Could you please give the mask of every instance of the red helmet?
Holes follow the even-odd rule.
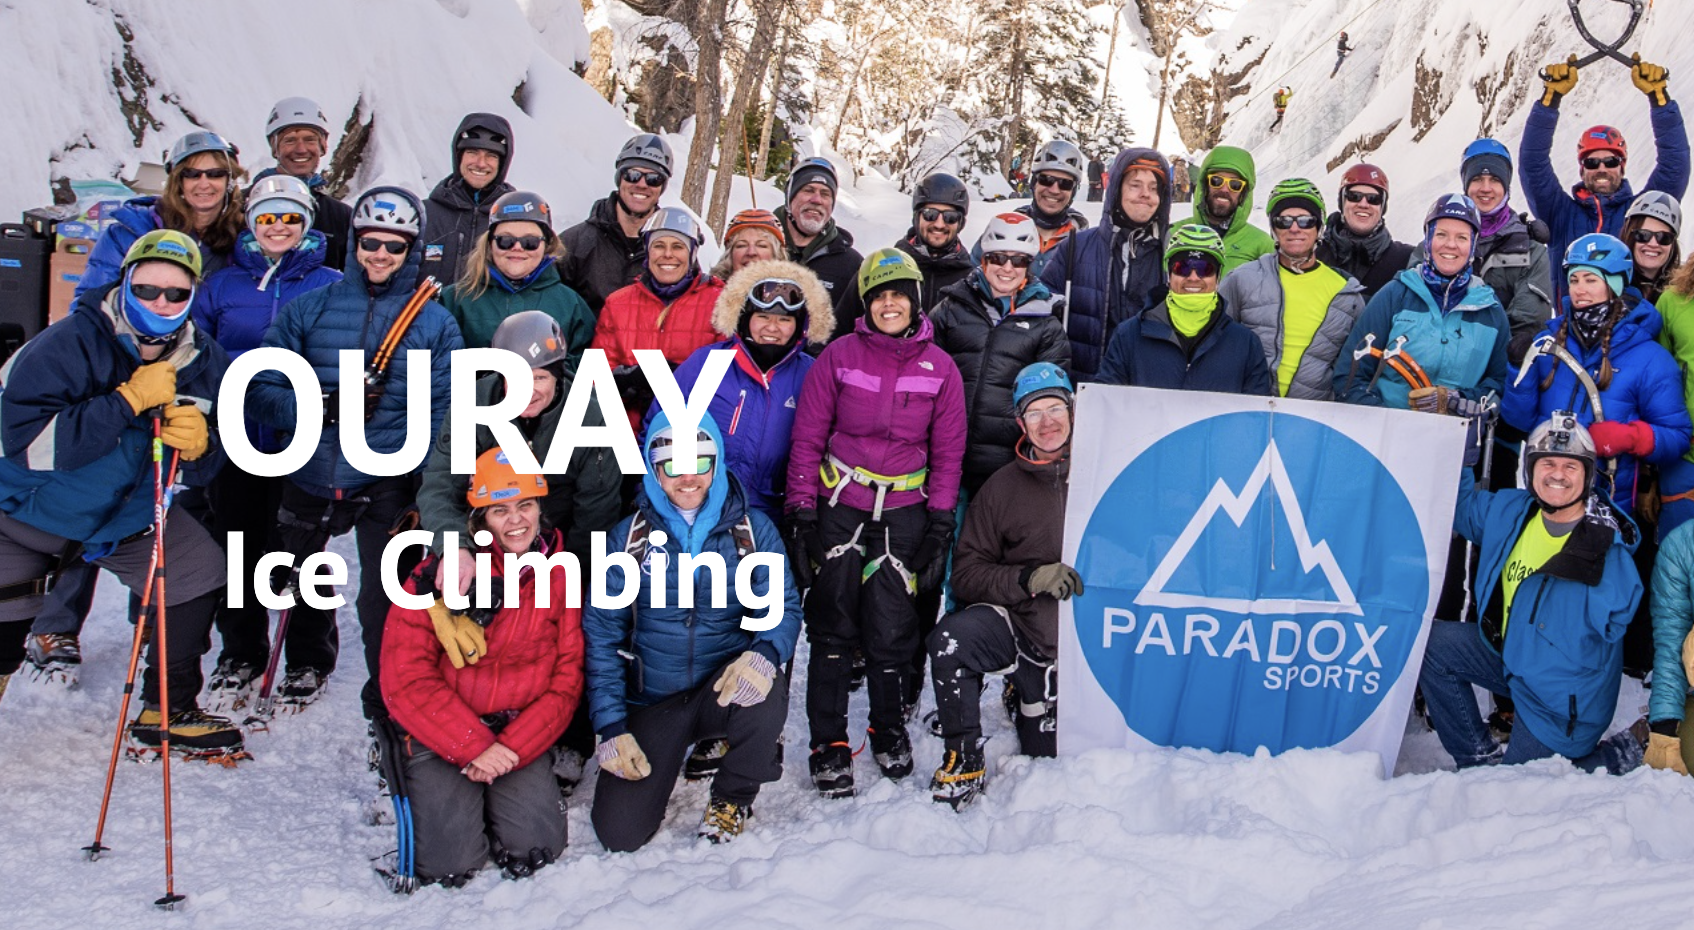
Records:
[[[1621,158],[1627,158],[1627,145],[1621,132],[1614,127],[1603,125],[1596,125],[1584,131],[1578,141],[1577,153],[1579,160],[1597,151],[1614,151]]]
[[[1389,182],[1386,173],[1377,166],[1367,163],[1360,163],[1351,167],[1343,174],[1337,202],[1343,204],[1346,190],[1352,186],[1359,185],[1374,187],[1382,193],[1384,198],[1383,209],[1386,213],[1389,190]]]

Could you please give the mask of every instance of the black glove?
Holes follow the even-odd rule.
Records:
[[[638,365],[615,367],[612,373],[625,409],[632,412],[645,413],[654,400],[655,396],[647,381],[645,374]]]
[[[1546,245],[1550,241],[1550,229],[1545,221],[1533,217],[1529,212],[1519,213],[1519,218],[1526,226],[1527,233],[1533,241]]]
[[[932,590],[938,587],[944,579],[948,554],[951,548],[955,526],[955,520],[952,510],[943,511],[931,510],[923,537],[915,554],[910,568],[917,576],[917,590],[922,591]]]
[[[1530,331],[1526,330],[1515,334],[1510,337],[1507,348],[1507,360],[1513,377],[1522,365],[1524,359],[1535,340],[1542,334],[1538,331]]]
[[[824,562],[825,552],[818,526],[816,509],[804,508],[790,513],[784,527],[784,539],[790,568],[797,588],[809,588],[815,579],[813,563],[820,565]]]

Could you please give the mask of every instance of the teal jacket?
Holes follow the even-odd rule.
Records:
[[[1451,310],[1444,313],[1416,268],[1403,270],[1366,305],[1334,367],[1333,374],[1336,397],[1350,403],[1405,409],[1410,387],[1391,366],[1371,385],[1379,361],[1371,357],[1362,358],[1354,371],[1353,354],[1372,333],[1378,350],[1390,346],[1402,335],[1408,337],[1402,351],[1420,366],[1434,386],[1445,386],[1472,400],[1502,390],[1508,368],[1506,349],[1511,336],[1509,321],[1493,290],[1474,276],[1466,293]]]
[[[1654,651],[1649,721],[1683,720],[1689,683],[1681,657],[1683,644],[1694,625],[1694,521],[1681,525],[1664,539],[1657,554],[1651,588],[1651,609]]]

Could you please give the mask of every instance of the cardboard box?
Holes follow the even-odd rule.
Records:
[[[49,306],[48,321],[49,325],[68,315],[76,288],[85,270],[94,241],[90,239],[65,239],[61,238],[50,260]]]

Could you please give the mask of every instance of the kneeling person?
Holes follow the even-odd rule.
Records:
[[[713,608],[707,574],[695,572],[694,607],[654,607],[653,584],[665,585],[665,602],[675,603],[679,591],[678,562],[682,554],[716,553],[725,563],[720,582],[730,586],[741,560],[755,552],[784,554],[783,542],[771,520],[750,505],[740,483],[722,464],[723,437],[709,415],[702,418],[694,468],[678,467],[668,416],[655,417],[645,448],[649,465],[635,515],[619,523],[609,536],[608,548],[628,551],[643,568],[625,583],[639,587],[630,606],[611,608],[588,605],[585,621],[590,714],[600,742],[595,755],[601,767],[591,817],[598,839],[611,851],[632,851],[646,845],[658,831],[690,745],[703,739],[727,738],[729,747],[712,782],[710,802],[698,834],[719,843],[740,834],[762,785],[781,777],[778,743],[787,715],[787,683],[780,668],[792,658],[800,624],[800,599],[787,571],[754,570],[749,581],[755,591],[783,591],[782,619],[773,629],[751,633],[741,625],[748,611],[732,598]]]
[[[981,676],[1009,669],[1017,706],[1015,722],[1021,750],[1027,755],[1049,757],[1056,754],[1055,657],[1057,653],[1058,601],[1082,592],[1082,582],[1073,568],[1061,562],[1071,434],[1072,390],[1068,377],[1055,364],[1039,363],[1023,368],[1016,381],[1014,405],[1025,438],[1019,443],[1016,460],[996,471],[969,505],[954,557],[952,583],[957,600],[973,605],[944,617],[928,639],[938,718],[945,745],[944,760],[931,782],[935,800],[961,809],[980,792],[985,774],[980,717]]]

